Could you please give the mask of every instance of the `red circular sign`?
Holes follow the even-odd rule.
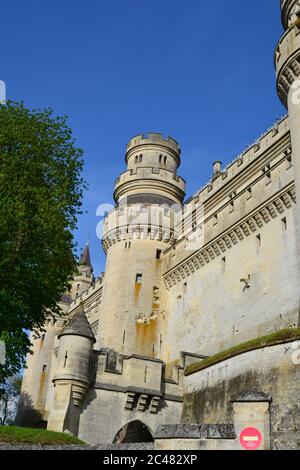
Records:
[[[260,446],[263,440],[261,432],[257,429],[252,427],[248,427],[241,432],[240,437],[240,443],[244,449],[249,450],[257,450]]]

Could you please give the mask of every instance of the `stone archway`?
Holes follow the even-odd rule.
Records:
[[[119,430],[114,439],[113,443],[119,444],[124,443],[135,443],[154,442],[154,439],[150,430],[145,424],[138,420],[128,423]]]

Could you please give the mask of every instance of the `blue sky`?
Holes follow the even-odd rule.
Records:
[[[93,265],[97,275],[104,270],[105,259],[96,232],[96,207],[102,203],[112,203],[114,179],[124,170],[124,151],[127,141],[137,133],[158,132],[173,136],[182,146],[182,165],[179,173],[187,180],[187,196],[191,195],[211,177],[213,160],[220,159],[225,165],[285,113],[276,95],[273,51],[282,31],[280,20],[279,0],[216,0],[208,2],[201,0],[42,0],[11,0],[1,4],[1,49],[0,78],[6,82],[8,99],[23,100],[28,107],[52,107],[56,113],[68,115],[77,143],[85,152],[85,176],[90,186],[84,201],[85,214],[80,217],[76,238],[81,248],[90,234]]]

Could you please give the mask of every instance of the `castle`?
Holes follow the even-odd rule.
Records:
[[[115,207],[104,219],[103,248],[107,256],[105,273],[94,281],[88,245],[84,250],[71,289],[61,300],[61,306],[68,317],[49,316],[43,330],[31,333],[34,354],[29,356],[21,393],[27,397],[27,408],[36,411],[49,430],[70,432],[90,444],[147,441],[155,440],[156,448],[199,448],[208,449],[241,448],[240,431],[250,426],[259,430],[265,450],[300,447],[300,364],[295,358],[300,337],[300,202],[300,0],[281,0],[282,20],[285,31],[276,48],[277,92],[288,113],[225,169],[220,162],[214,162],[212,178],[206,186],[185,202],[185,181],[177,174],[182,153],[176,141],[158,134],[139,135],[128,142],[125,158],[127,169],[115,182]]]

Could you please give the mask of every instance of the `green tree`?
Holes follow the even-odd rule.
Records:
[[[42,327],[49,310],[60,313],[57,303],[68,287],[71,278],[76,269],[76,260],[73,253],[75,248],[73,232],[77,224],[77,217],[81,212],[82,196],[86,185],[82,175],[83,165],[82,150],[76,147],[66,117],[54,117],[51,109],[39,110],[28,110],[22,103],[8,102],[4,105],[0,105],[0,339],[6,342],[6,364],[0,366],[0,383],[17,372],[24,363],[24,357],[30,349],[30,343],[25,331]]]

